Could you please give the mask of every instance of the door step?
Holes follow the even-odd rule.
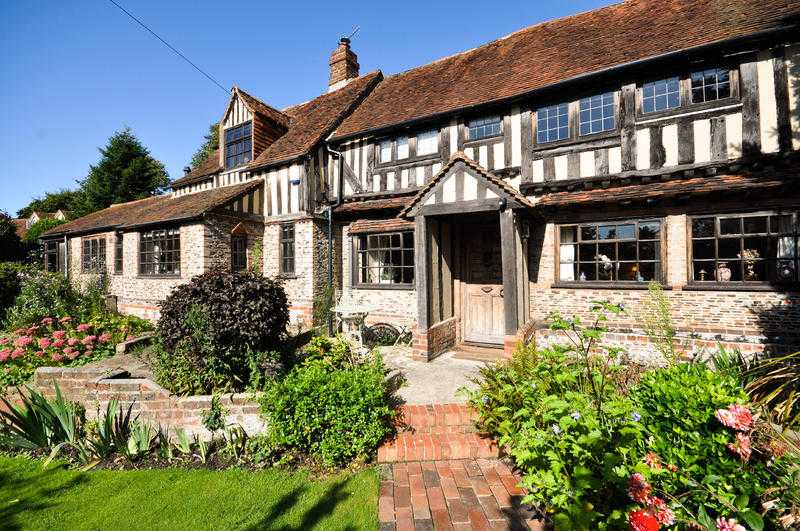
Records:
[[[478,361],[497,361],[507,359],[507,357],[502,346],[484,345],[462,343],[453,347],[454,358]]]

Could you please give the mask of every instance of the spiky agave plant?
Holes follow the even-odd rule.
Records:
[[[0,432],[0,441],[11,447],[28,450],[52,448],[63,443],[75,443],[79,440],[83,422],[83,409],[77,404],[69,401],[64,398],[58,385],[55,384],[55,399],[51,400],[32,388],[27,388],[27,395],[20,390],[21,405],[13,405],[4,398],[0,398],[5,407],[0,413],[3,428]]]
[[[753,400],[762,404],[772,413],[774,420],[786,426],[796,426],[800,420],[800,351],[790,354],[776,357],[764,358],[753,363],[746,373],[749,381],[746,386],[746,390]]]

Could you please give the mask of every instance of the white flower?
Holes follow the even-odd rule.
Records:
[[[555,435],[559,435],[561,432],[561,430],[559,426],[555,424],[552,425],[552,430]]]

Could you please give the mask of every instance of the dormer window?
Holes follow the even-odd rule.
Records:
[[[225,168],[230,169],[242,166],[252,160],[252,122],[247,122],[240,125],[225,130]]]

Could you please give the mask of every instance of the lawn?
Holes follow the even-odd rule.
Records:
[[[255,472],[239,470],[210,471],[206,470],[78,471],[52,465],[48,470],[42,470],[41,462],[0,455],[0,529],[13,529],[260,529],[302,530],[311,529],[377,529],[378,478],[374,469],[355,474],[341,474],[322,481],[310,480],[307,474],[271,470]]]

